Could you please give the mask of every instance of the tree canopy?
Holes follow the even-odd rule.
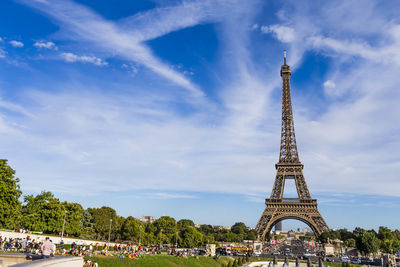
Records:
[[[5,159],[0,159],[0,227],[5,228],[12,228],[17,227],[17,222],[19,221],[21,206],[19,199],[22,193],[20,189],[19,182],[20,182],[18,178],[15,178],[15,171],[10,167]]]

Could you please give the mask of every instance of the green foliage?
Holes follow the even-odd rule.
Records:
[[[362,252],[367,253],[365,254],[375,253],[378,251],[379,247],[379,239],[377,238],[375,233],[371,231],[362,231],[356,235],[357,237],[357,248]]]
[[[112,208],[103,206],[104,207],[98,208],[92,208],[88,209],[91,215],[94,231],[96,232],[96,236],[98,240],[107,240],[109,232],[110,226],[110,220],[112,220],[111,225],[112,223],[112,231],[116,229],[116,224],[118,226],[116,211]]]
[[[248,230],[247,226],[242,222],[238,222],[236,223],[231,227],[231,231],[234,233],[239,235],[240,234],[246,234]]]
[[[183,229],[189,226],[193,227],[195,226],[193,221],[188,219],[183,219],[179,221],[178,220],[177,226],[179,230]]]
[[[22,208],[22,226],[33,231],[38,231],[50,234],[57,234],[62,231],[62,227],[64,218],[64,215],[66,219],[65,224],[65,234],[76,236],[80,236],[82,229],[82,215],[83,209],[81,205],[77,203],[61,202],[50,192],[46,191],[42,191],[41,193],[35,196],[31,195],[24,196],[24,204]]]
[[[56,234],[62,230],[62,226],[64,213],[64,209],[58,198],[57,200],[52,193],[47,191],[42,191],[38,196],[28,195],[24,197],[24,204],[22,210],[22,215],[23,217],[22,222],[24,227],[30,230]]]
[[[167,216],[163,216],[161,217],[153,223],[156,229],[156,234],[159,234],[162,229],[163,234],[175,234],[177,230],[177,224],[174,218]]]
[[[354,238],[350,238],[344,241],[344,245],[347,247],[354,247],[352,248],[356,247],[356,240]]]
[[[22,193],[20,189],[19,183],[19,179],[14,177],[15,171],[7,164],[7,160],[1,158],[0,163],[0,228],[14,228],[18,227],[17,223],[19,218],[20,218],[21,206],[19,199]]]
[[[137,243],[142,235],[143,238],[145,228],[143,224],[138,220],[130,216],[125,219],[121,229],[122,235],[122,239],[125,240],[136,241]]]
[[[76,203],[62,202],[61,204],[63,208],[67,213],[65,217],[66,218],[65,227],[65,233],[75,236],[80,236],[82,232],[82,222],[83,220],[82,215],[84,210],[80,204]]]
[[[182,247],[191,248],[201,246],[203,242],[203,234],[199,232],[192,226],[188,226],[186,227],[180,231],[179,236],[180,237],[179,242],[179,246]]]
[[[154,234],[158,239],[162,237],[162,243],[174,244],[175,242],[175,237],[177,230],[177,224],[174,218],[167,216],[162,216],[157,220],[153,223],[155,230]]]
[[[257,234],[256,230],[252,229],[253,230],[248,231],[247,235],[246,240],[256,240],[257,238]]]

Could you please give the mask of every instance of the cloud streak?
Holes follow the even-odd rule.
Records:
[[[22,0],[22,2],[37,9],[50,16],[55,20],[62,25],[63,29],[67,31],[76,41],[82,41],[89,42],[96,47],[101,49],[111,54],[117,55],[125,59],[133,61],[141,64],[174,83],[189,90],[194,96],[202,96],[203,94],[199,88],[190,81],[183,75],[173,70],[165,63],[153,55],[152,51],[135,36],[129,32],[123,30],[114,23],[106,20],[86,7],[67,0],[54,2],[52,1],[28,1]]]

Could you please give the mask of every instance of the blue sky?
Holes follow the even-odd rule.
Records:
[[[319,208],[331,228],[345,227],[352,229],[356,226],[376,228],[382,225],[400,229],[400,141],[400,89],[400,23],[397,11],[400,4],[396,1],[334,1],[238,1],[234,0],[200,1],[96,1],[4,0],[0,5],[0,157],[9,159],[9,164],[16,170],[25,194],[49,190],[61,199],[80,202],[85,207],[112,206],[122,216],[169,215],[178,219],[189,218],[198,223],[230,225],[239,220],[253,227],[262,213],[264,198],[269,196],[275,176],[275,167],[279,152],[281,98],[279,69],[282,62],[282,49],[288,49],[288,62],[292,68],[292,92],[297,140],[301,160],[305,165],[304,172],[311,194],[319,200]],[[289,196],[295,188],[287,188]],[[287,227],[297,224],[290,222]]]

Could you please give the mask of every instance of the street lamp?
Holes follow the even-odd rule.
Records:
[[[142,229],[142,225],[140,225],[140,235],[139,244],[139,248],[141,245],[141,237]]]
[[[177,248],[177,240],[178,232],[176,232],[176,237],[175,248]]]
[[[108,239],[107,245],[107,249],[108,251],[108,247],[110,242],[111,229],[112,225],[112,219],[110,219],[110,225]]]
[[[161,255],[161,250],[162,236],[162,231],[163,231],[161,228],[160,234],[161,232],[160,237],[160,253]]]
[[[64,215],[63,224],[61,238],[61,243],[63,241],[63,237],[64,233],[65,223],[67,212],[67,210],[64,210]]]

